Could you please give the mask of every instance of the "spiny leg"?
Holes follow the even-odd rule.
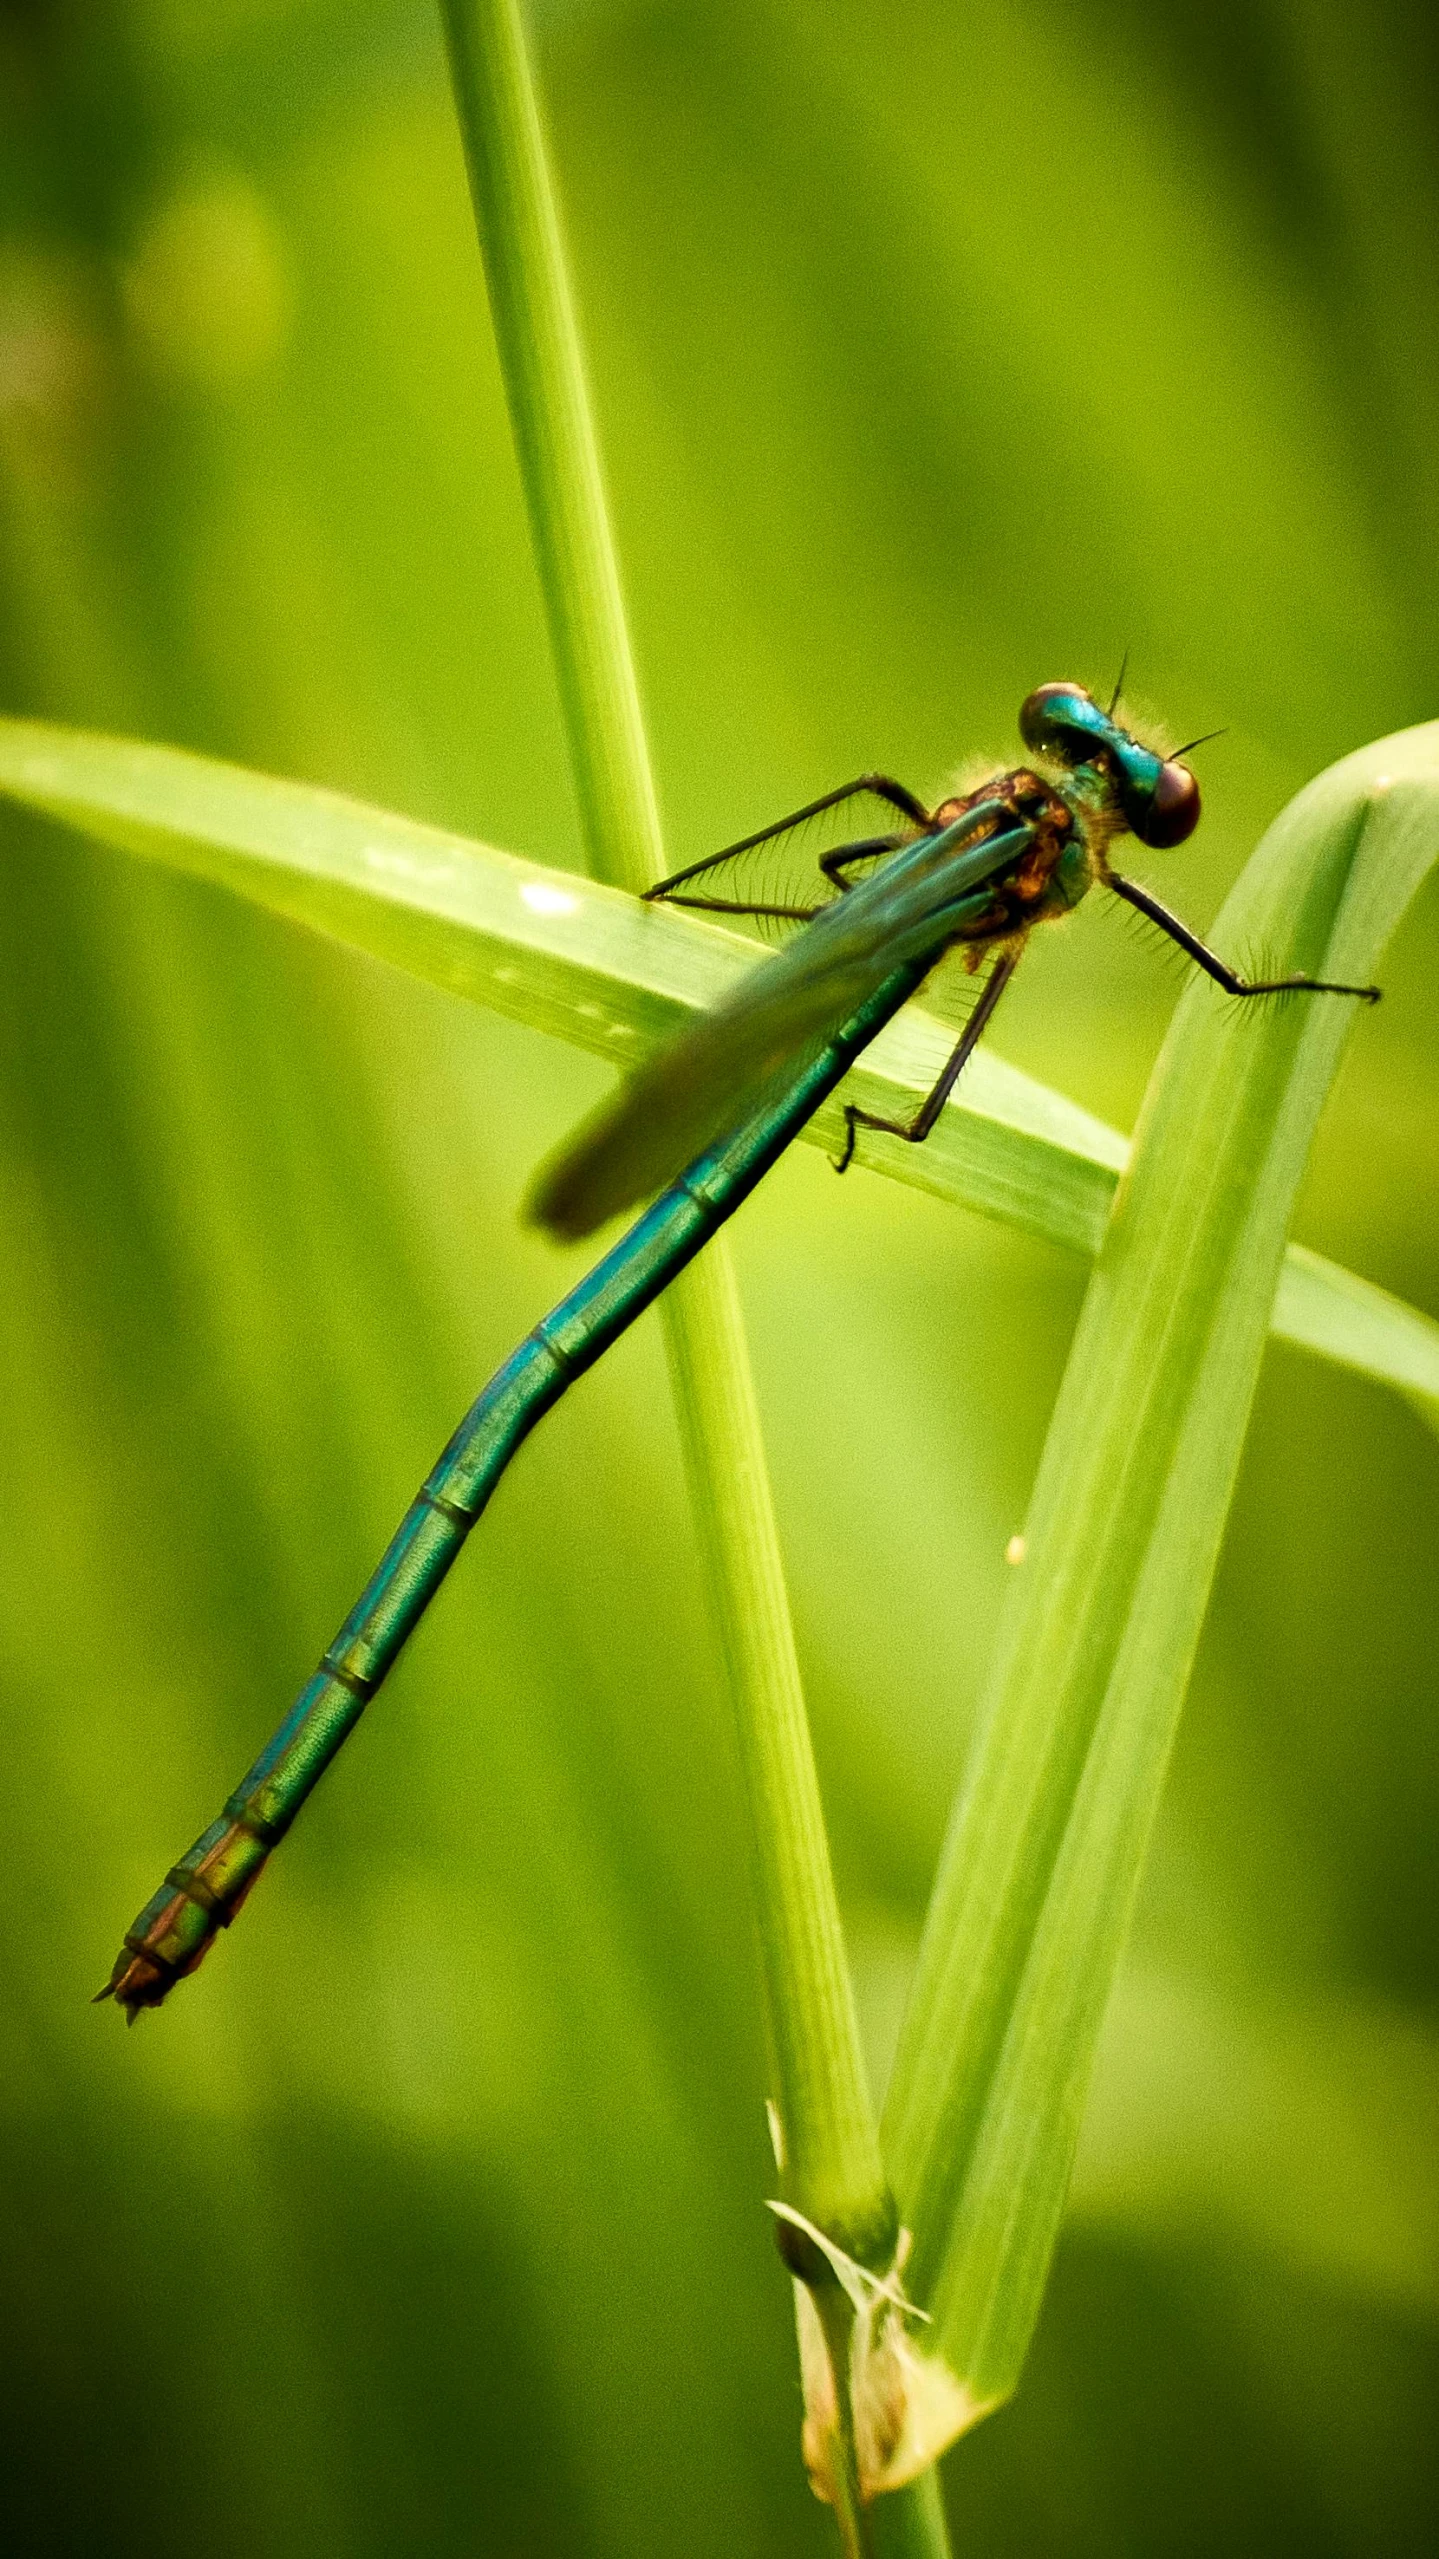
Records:
[[[708,870],[781,835],[853,797],[866,794],[886,800],[923,832],[930,826],[930,812],[914,793],[894,778],[877,773],[863,775],[731,845],[686,867],[643,893],[646,900],[667,899],[678,886]]]
[[[823,910],[823,906],[798,906],[680,895],[665,898],[665,902],[687,910],[776,919],[803,923],[813,921]],[[647,899],[657,899],[661,892],[659,888],[644,893]]]
[[[804,922],[812,921],[824,908],[812,905],[803,906],[671,893],[666,883],[648,894],[684,909]],[[863,860],[875,860],[896,851],[905,839],[893,834],[857,841],[835,848],[821,857],[819,869],[841,895],[855,884],[843,875],[850,864]]]
[[[1374,986],[1357,986],[1294,975],[1271,981],[1249,981],[1243,978],[1151,893],[1109,871],[1106,884],[1135,909],[1155,924],[1198,966],[1230,995],[1243,998],[1295,991],[1330,992],[1372,1002],[1380,1000],[1382,990]]]
[[[910,1143],[922,1143],[930,1135],[964,1067],[983,1034],[1018,963],[1019,950],[1004,951],[995,964],[974,1011],[944,1069],[913,1119],[907,1123],[870,1113],[852,1104],[845,1107],[846,1137],[841,1157],[835,1161],[836,1172],[846,1172],[854,1154],[858,1128],[862,1126],[896,1135]]]

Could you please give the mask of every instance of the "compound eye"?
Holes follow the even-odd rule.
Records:
[[[1132,830],[1153,849],[1169,849],[1184,841],[1193,833],[1200,816],[1200,794],[1198,782],[1188,768],[1176,762],[1165,762],[1162,767],[1143,824]]]
[[[1093,711],[1092,697],[1078,684],[1058,682],[1039,687],[1026,698],[1019,715],[1019,731],[1026,745],[1036,752],[1050,751],[1069,764],[1086,759],[1082,750],[1076,753],[1083,730],[1078,731],[1073,715],[1077,705]]]

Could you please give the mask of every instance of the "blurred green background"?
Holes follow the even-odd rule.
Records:
[[[831,2529],[802,2482],[788,2292],[767,2233],[762,2064],[731,1752],[653,1318],[609,1359],[528,1450],[386,1700],[205,1975],[132,2038],[87,2004],[133,1911],[233,1782],[321,1648],[453,1419],[572,1270],[516,1227],[524,1171],[600,1085],[592,1063],[228,903],[6,815],[0,936],[4,1794],[3,2459],[9,2547],[39,2554],[822,2554]],[[1439,24],[1402,0],[971,0],[546,0],[537,33],[672,853],[685,861],[868,765],[936,791],[963,756],[1013,753],[1015,705],[1034,682],[1117,670],[1205,749],[1206,826],[1161,871],[1183,912],[1207,923],[1260,826],[1314,770],[1367,738],[1438,712]],[[0,697],[8,707],[175,741],[339,786],[555,862],[577,859],[577,828],[435,24],[424,0],[6,0],[0,12]],[[1435,2546],[1439,2232],[1434,1606],[1439,1448],[1396,1398],[1282,1351],[1270,1357],[1205,1648],[1100,2069],[1052,2297],[1023,2395],[947,2465],[956,2546],[971,2554],[1406,2553]],[[875,2071],[882,2072],[1000,1595],[1085,1274],[1064,1256],[798,1150],[735,1231],[818,1744]],[[1439,1314],[1435,895],[1396,948],[1322,1131],[1300,1235]],[[1164,959],[1095,901],[1033,953],[1004,1012],[999,1049],[1127,1126],[1176,989]]]

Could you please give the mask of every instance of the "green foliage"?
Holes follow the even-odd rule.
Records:
[[[625,2552],[827,2546],[797,2473],[783,2279],[752,2203],[768,2176],[736,1790],[655,1345],[628,1343],[529,1451],[391,1701],[184,2006],[127,2038],[85,2007],[127,1914],[269,1726],[465,1397],[557,1288],[555,1263],[512,1220],[527,1168],[599,1084],[567,1048],[45,828],[6,824],[3,1207],[7,1504],[7,2481],[26,2547],[169,2550]],[[866,764],[930,785],[974,746],[1003,753],[1030,682],[1133,667],[1184,733],[1230,723],[1204,760],[1207,822],[1162,886],[1203,921],[1268,816],[1335,755],[1433,712],[1433,276],[1417,254],[1436,200],[1422,12],[1254,9],[749,7],[547,12],[545,69],[673,853],[691,856]],[[165,738],[373,799],[556,863],[577,841],[520,504],[488,342],[436,23],[381,0],[110,4],[8,20],[0,428],[6,699],[20,713]],[[1280,1352],[1265,1378],[1026,2391],[952,2466],[957,2536],[990,2552],[1422,2550],[1430,2542],[1434,2341],[1433,1441],[1391,1396]],[[796,1152],[736,1232],[804,1661],[875,2072],[879,2078],[1078,1297],[1072,1255]],[[1385,964],[1386,1004],[1360,1027],[1297,1211],[1304,1242],[1422,1306],[1436,1300],[1432,895]],[[1020,972],[1000,1046],[1112,1123],[1132,1119],[1172,996],[1161,962],[1088,909]]]
[[[751,941],[670,909],[637,909],[633,899],[328,792],[213,763],[161,747],[0,720],[0,791],[91,836],[186,876],[215,883],[427,982],[626,1066],[645,1056],[755,964]],[[1115,1131],[985,1049],[967,1071],[956,1105],[921,1151],[884,1137],[865,1136],[860,1155],[876,1169],[1052,1242],[1097,1251],[1128,1147]],[[1271,1322],[1280,1337],[1401,1388],[1428,1414],[1439,1406],[1439,1327],[1383,1291],[1296,1245],[1286,1252]],[[852,1082],[875,1113],[904,1118],[932,1084],[954,1035],[915,1006],[877,1042]],[[840,1105],[831,1102],[804,1135],[831,1155],[844,1137]]]
[[[930,1913],[890,2094],[887,2152],[915,2239],[914,2280],[952,2365],[981,2405],[1010,2395],[1029,2347],[1066,2194],[1093,2058],[1204,1618],[1258,1377],[1267,1319],[1294,1198],[1353,1014],[1338,1003],[1284,1007],[1262,1028],[1236,1007],[1226,1022],[1193,986],[1182,1003],[1148,1091],[1134,1153],[1089,1290],[1037,1480],[1023,1558]],[[1222,944],[1258,934],[1290,969],[1371,984],[1393,930],[1439,853],[1439,722],[1351,756],[1301,794],[1271,829],[1218,920]]]

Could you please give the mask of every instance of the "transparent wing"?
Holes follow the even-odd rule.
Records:
[[[560,1239],[577,1239],[669,1180],[727,1128],[738,1126],[768,1087],[787,1072],[796,1073],[818,1044],[880,984],[893,963],[877,948],[850,952],[821,974],[811,965],[806,936],[762,965],[730,997],[641,1066],[540,1171],[526,1203],[526,1217]]]
[[[988,956],[984,945],[957,945],[943,955],[923,985],[921,1000],[924,1010],[955,1033],[963,1033],[988,980]]]
[[[941,866],[926,872],[921,848],[912,869],[900,860],[882,867],[851,894],[836,899],[793,943],[760,966],[721,1004],[660,1051],[624,1083],[539,1173],[525,1208],[529,1218],[558,1238],[577,1239],[675,1176],[717,1137],[743,1123],[777,1081],[793,1076],[819,1045],[873,993],[891,971],[932,944],[938,952],[957,899],[972,894],[1028,840],[1028,828],[993,830],[996,802],[972,812],[973,831],[986,839],[965,850],[963,838],[947,847]]]
[[[902,785],[881,776],[866,776],[682,870],[650,893],[652,898],[751,926],[762,939],[783,939],[840,894],[842,881],[853,885],[865,877],[874,862],[925,832],[928,817],[922,803]]]

